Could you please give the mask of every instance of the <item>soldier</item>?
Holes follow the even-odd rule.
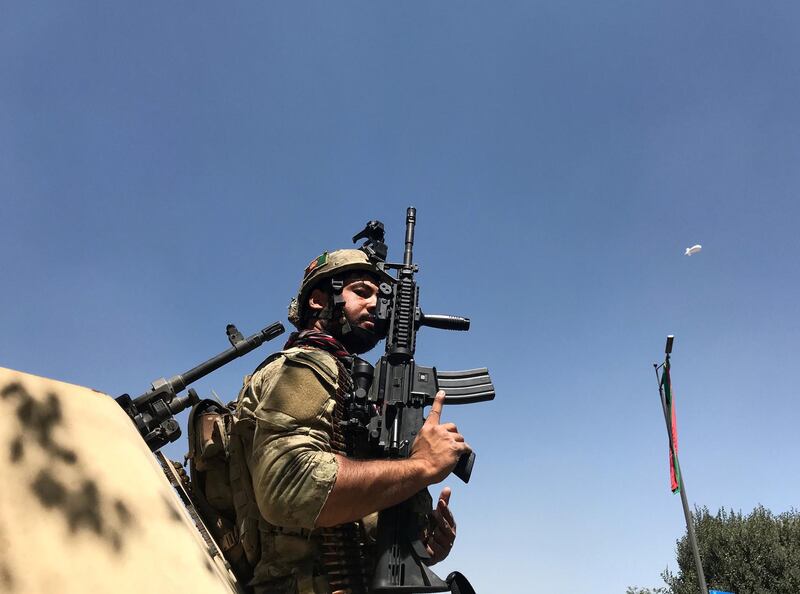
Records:
[[[378,511],[414,497],[419,508],[430,513],[430,523],[419,526],[433,564],[447,556],[455,540],[456,526],[448,506],[451,490],[444,488],[433,511],[426,487],[442,481],[451,471],[462,454],[471,450],[453,423],[439,423],[445,393],[438,393],[428,418],[413,445],[410,458],[395,460],[358,460],[347,457],[341,428],[342,398],[353,388],[349,370],[353,355],[369,351],[380,340],[373,317],[380,282],[394,283],[394,279],[374,266],[362,250],[348,249],[323,254],[307,267],[297,296],[290,304],[289,319],[297,328],[281,352],[270,357],[245,381],[237,402],[238,425],[251,428],[242,432],[248,480],[233,485],[237,514],[250,520],[238,523],[248,557],[255,555],[253,585],[257,593],[316,594],[367,592],[372,568],[369,545]]]

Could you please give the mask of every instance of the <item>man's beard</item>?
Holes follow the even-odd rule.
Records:
[[[361,354],[370,351],[383,337],[373,329],[365,329],[353,322],[349,322],[350,329],[347,333],[343,332],[341,325],[336,329],[334,335],[351,354]]]

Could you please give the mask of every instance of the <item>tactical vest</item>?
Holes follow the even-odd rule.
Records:
[[[248,453],[252,451],[256,419],[245,409],[240,408],[237,415],[235,403],[224,406],[212,400],[203,400],[192,408],[188,421],[189,454],[192,497],[199,512],[245,591],[253,591],[247,587],[263,554],[261,540],[268,532],[271,539],[302,536],[305,541],[311,540],[312,533],[301,530],[287,531],[269,524],[260,517],[247,460]],[[373,561],[368,533],[374,530],[377,514],[363,521],[313,531],[313,540],[318,541],[319,558],[313,567],[296,573],[297,591],[301,594],[319,592],[321,584],[315,576],[321,571],[331,591],[366,594]],[[335,453],[346,455],[346,441],[339,424],[342,419],[344,401],[352,386],[349,370],[337,359],[338,382],[333,413],[334,423],[330,446]],[[282,353],[276,353],[261,364],[260,369],[274,361]]]

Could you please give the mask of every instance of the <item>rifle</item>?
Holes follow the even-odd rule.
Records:
[[[200,399],[194,389],[190,388],[186,396],[178,396],[187,386],[216,370],[235,359],[247,354],[265,342],[271,340],[284,332],[285,328],[280,322],[276,322],[245,339],[233,323],[226,326],[226,332],[232,347],[183,373],[174,376],[169,379],[161,378],[152,382],[151,389],[133,400],[127,393],[115,399],[134,423],[149,448],[154,452],[169,443],[177,440],[181,434],[180,426],[174,418],[176,414],[198,403]]]
[[[431,405],[439,388],[447,391],[446,404],[465,404],[491,400],[496,396],[487,368],[446,372],[416,364],[414,359],[417,331],[421,326],[466,331],[471,321],[465,317],[423,314],[419,306],[419,289],[414,278],[419,266],[413,263],[413,247],[416,210],[409,206],[406,217],[405,251],[402,265],[385,263],[387,250],[384,240],[384,227],[380,221],[371,221],[352,241],[367,238],[362,248],[379,268],[397,270],[397,281],[392,286],[385,282],[380,285],[375,314],[377,331],[386,333],[385,353],[374,367],[364,360],[355,359],[352,372],[355,389],[349,400],[344,424],[352,437],[351,454],[356,457],[373,458],[408,458],[415,438],[424,423],[423,407]],[[430,558],[418,534],[416,514],[410,500],[379,512],[377,543],[377,561],[371,592],[385,594],[444,592],[459,594],[474,594],[474,590],[464,576],[457,572],[451,573],[445,582],[431,571],[426,563]],[[475,454],[471,452],[462,456],[452,473],[467,483],[471,475]]]

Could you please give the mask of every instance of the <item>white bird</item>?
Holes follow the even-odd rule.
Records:
[[[698,253],[702,250],[702,246],[700,244],[696,244],[691,247],[687,248],[686,247],[685,254],[686,256],[690,256]]]

